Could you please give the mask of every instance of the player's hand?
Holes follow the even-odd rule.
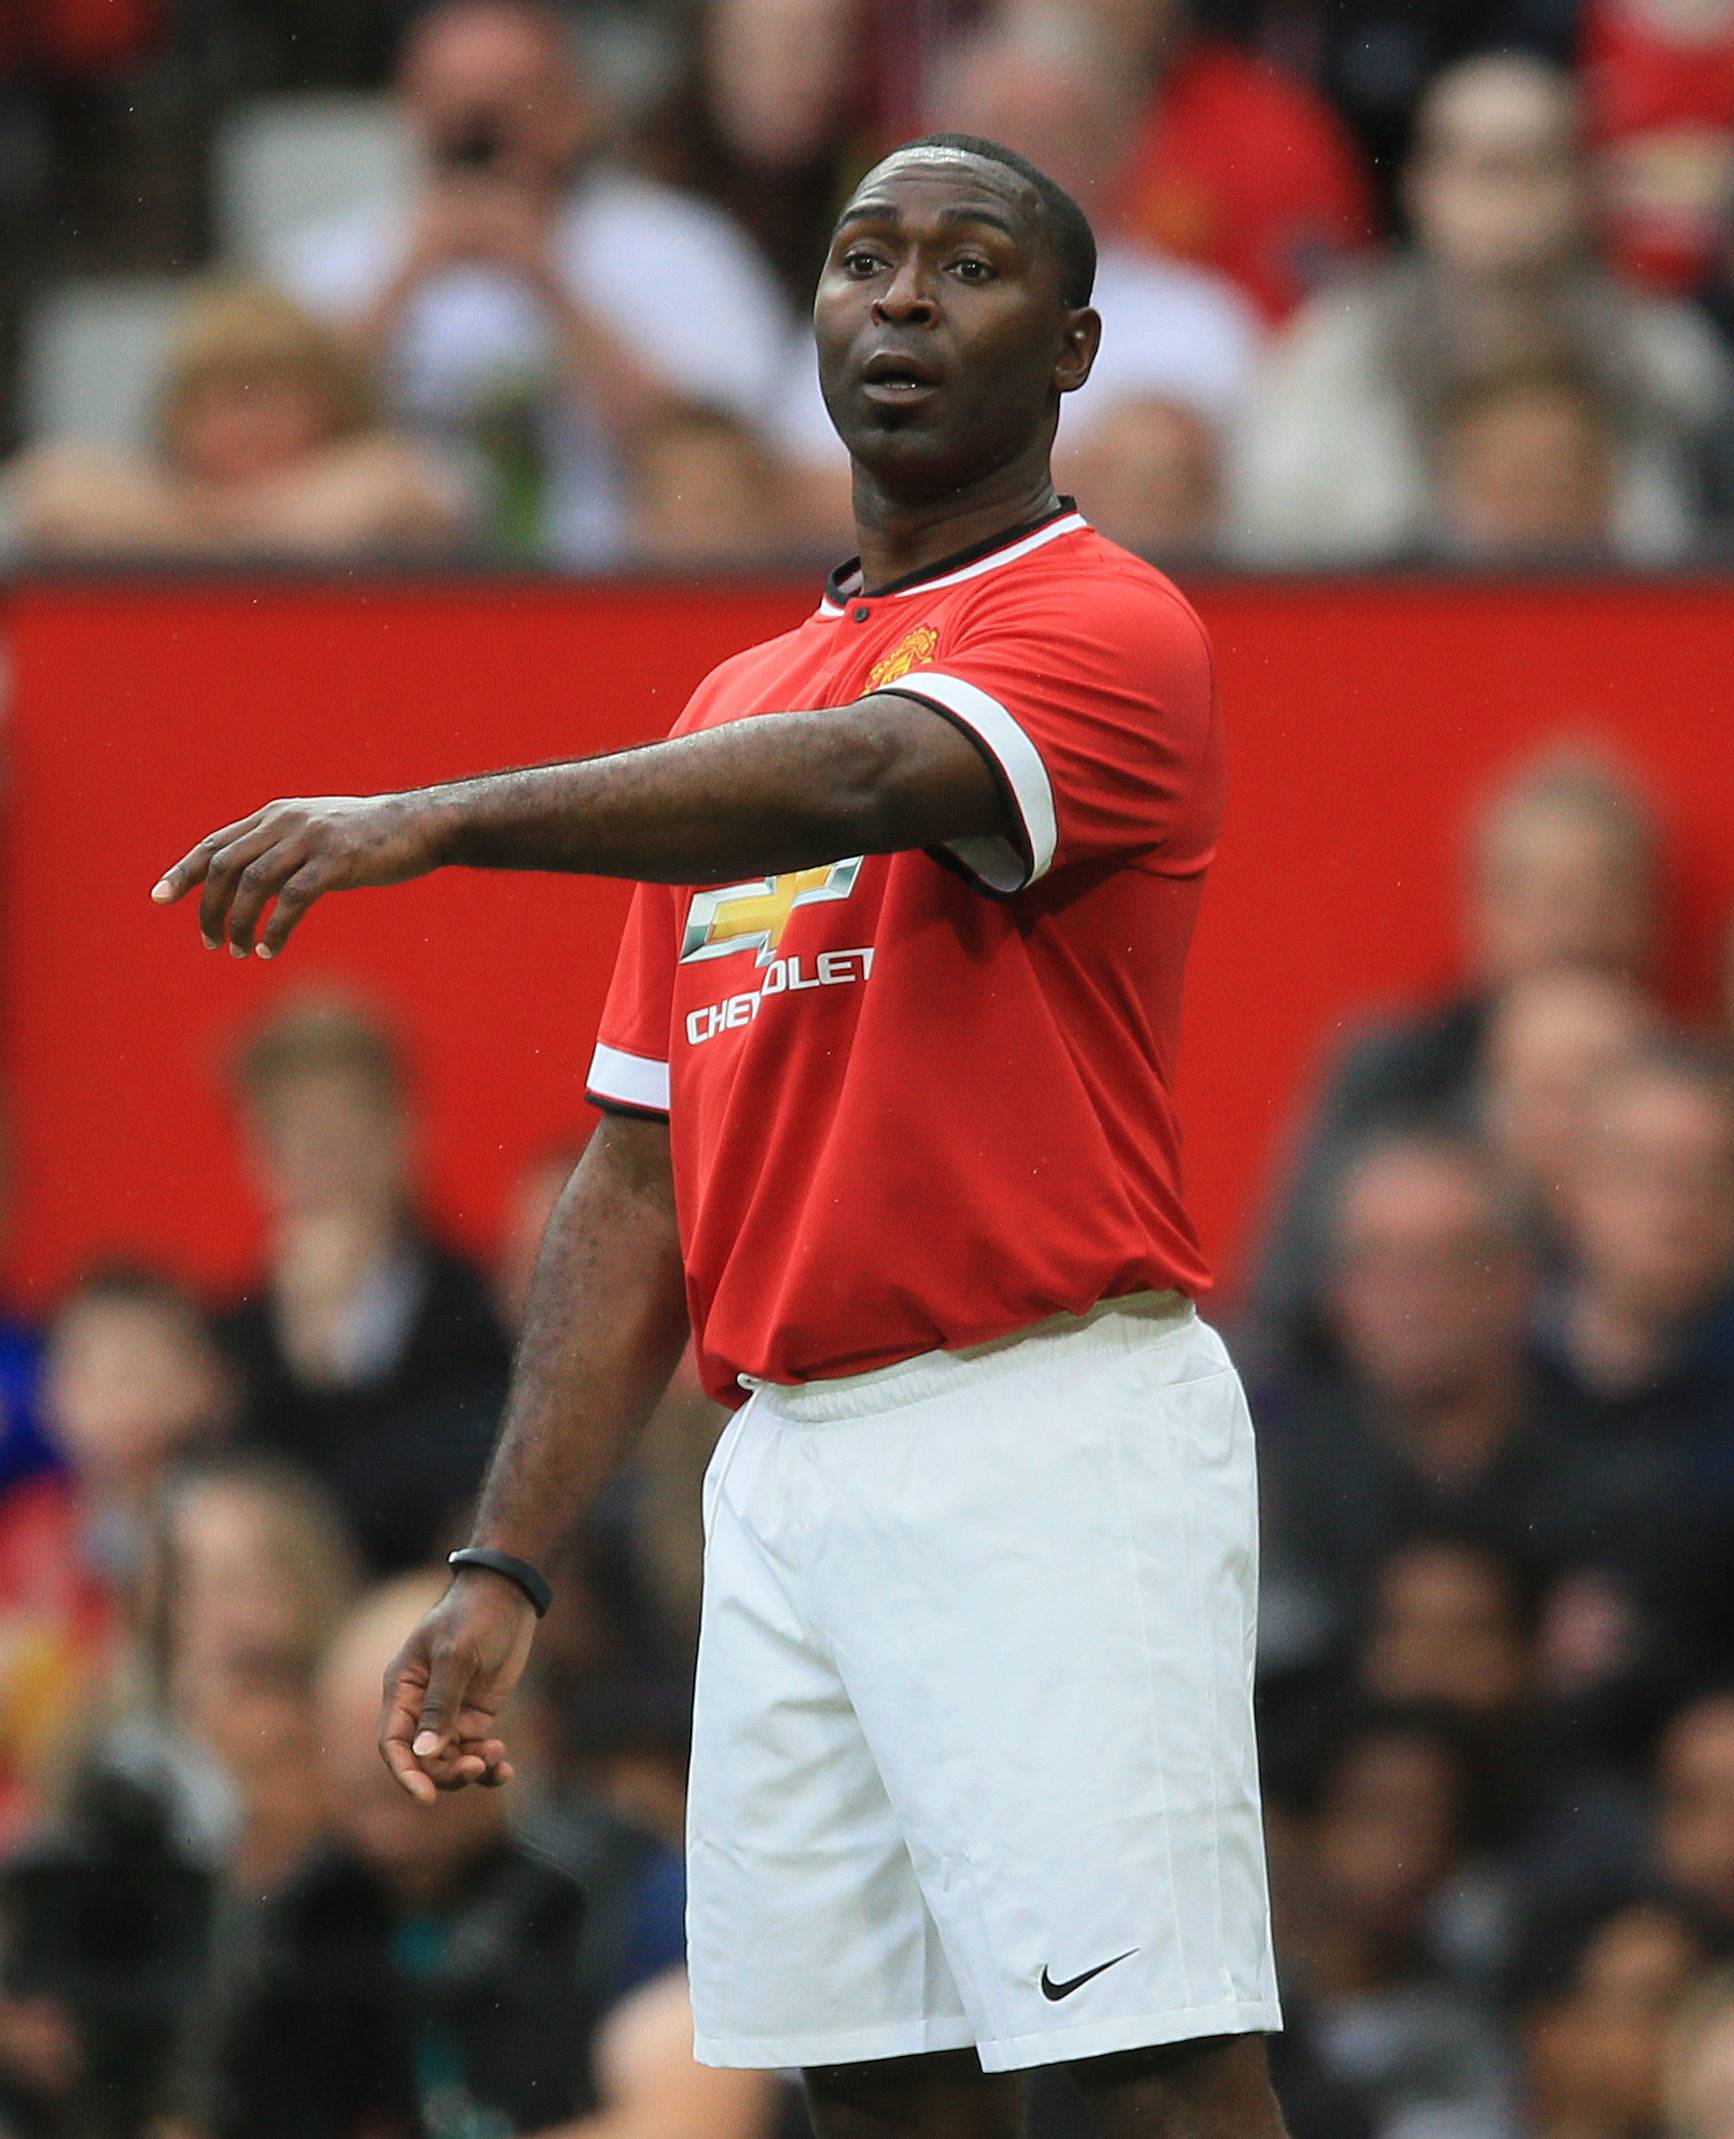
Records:
[[[398,884],[439,866],[434,811],[423,794],[409,793],[362,797],[329,797],[277,801],[208,835],[160,879],[151,895],[158,903],[173,903],[200,885],[199,927],[206,948],[218,949],[226,940],[235,956],[275,957],[314,902],[330,891]],[[260,921],[273,898],[277,903],[261,936]]]
[[[460,1572],[445,1596],[415,1629],[386,1672],[379,1736],[380,1752],[393,1776],[411,1796],[431,1804],[438,1793],[478,1783],[493,1788],[511,1781],[514,1770],[496,1730],[500,1709],[522,1675],[537,1621],[530,1603],[511,1584],[483,1569]]]

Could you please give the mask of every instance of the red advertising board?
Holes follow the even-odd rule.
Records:
[[[709,663],[803,615],[813,588],[350,581],[24,584],[0,603],[10,682],[0,919],[6,1088],[13,1129],[12,1286],[38,1301],[98,1253],[143,1250],[219,1287],[239,1280],[254,1253],[256,1219],[222,1094],[222,1059],[237,1030],[287,988],[336,980],[386,1002],[405,1034],[423,1093],[428,1195],[446,1224],[479,1247],[491,1240],[506,1183],[523,1160],[587,1123],[580,1087],[625,897],[618,885],[464,874],[326,903],[275,968],[202,952],[190,913],[152,908],[149,885],[199,834],[277,794],[372,789],[619,745],[660,734]],[[1192,1192],[1211,1248],[1231,1276],[1275,1148],[1317,1056],[1365,1006],[1429,994],[1453,979],[1462,828],[1476,800],[1503,771],[1555,735],[1598,741],[1630,763],[1653,795],[1672,841],[1677,925],[1667,986],[1684,1008],[1710,1001],[1718,930],[1734,889],[1734,586],[1227,582],[1191,588],[1215,634],[1231,738],[1231,805],[1221,860],[1206,899],[1187,1008],[1183,1093]]]

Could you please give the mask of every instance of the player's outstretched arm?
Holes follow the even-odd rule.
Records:
[[[277,801],[207,836],[159,880],[152,897],[168,904],[200,889],[199,924],[206,946],[273,957],[315,900],[333,890],[398,884],[446,865],[564,871],[682,884],[705,884],[801,868],[855,854],[889,852],[1007,831],[1007,803],[979,748],[938,713],[912,700],[883,691],[847,707],[752,718],[637,750],[496,774],[398,794]]]
[[[608,1114],[592,1138],[550,1218],[534,1277],[506,1409],[470,1539],[549,1571],[626,1444],[665,1390],[688,1334],[666,1123]],[[412,1635],[387,1672],[380,1730],[381,1755],[409,1794],[431,1801],[436,1790],[509,1781],[512,1769],[498,1730],[499,1713],[527,1662],[536,1618],[529,1600],[510,1581],[484,1568],[467,1568]]]

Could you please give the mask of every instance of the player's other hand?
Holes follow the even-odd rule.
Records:
[[[484,1570],[460,1572],[444,1598],[417,1626],[386,1672],[379,1736],[380,1752],[395,1779],[412,1797],[431,1803],[437,1794],[476,1783],[495,1788],[511,1780],[514,1770],[497,1731],[499,1713],[525,1668],[536,1623],[533,1607],[511,1584]]]
[[[410,793],[360,797],[328,797],[276,801],[208,835],[158,881],[151,895],[158,903],[171,904],[202,885],[198,922],[206,948],[217,949],[226,941],[235,956],[275,957],[312,904],[329,891],[398,884],[437,868],[436,813],[424,795]],[[260,924],[271,901],[276,904],[261,934]]]

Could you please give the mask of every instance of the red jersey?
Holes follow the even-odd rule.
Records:
[[[1125,183],[1123,203],[1130,233],[1167,253],[1233,278],[1271,324],[1279,324],[1373,235],[1374,207],[1371,188],[1353,138],[1328,105],[1310,87],[1221,39],[1201,38],[1190,44],[1161,83],[1143,127]]]
[[[1734,7],[1726,0],[1683,6],[1676,0],[1589,0],[1580,27],[1580,68],[1588,131],[1596,152],[1599,202],[1606,233],[1622,268],[1664,295],[1688,296],[1711,268],[1721,245],[1734,166]]]
[[[602,1107],[667,1115],[692,1325],[706,1388],[738,1403],[740,1375],[788,1384],[858,1372],[937,1348],[958,1348],[1146,1288],[1198,1293],[1210,1280],[1181,1197],[1173,1073],[1183,967],[1221,806],[1221,742],[1209,645],[1196,614],[1162,574],[1100,536],[1065,502],[1055,516],[867,597],[846,572],[803,626],[722,664],[696,691],[675,733],[776,712],[841,706],[882,689],[917,699],[970,735],[1002,784],[1014,836],[958,840],[948,849],[851,858],[742,884],[637,888],[591,1071],[589,1096]]]

